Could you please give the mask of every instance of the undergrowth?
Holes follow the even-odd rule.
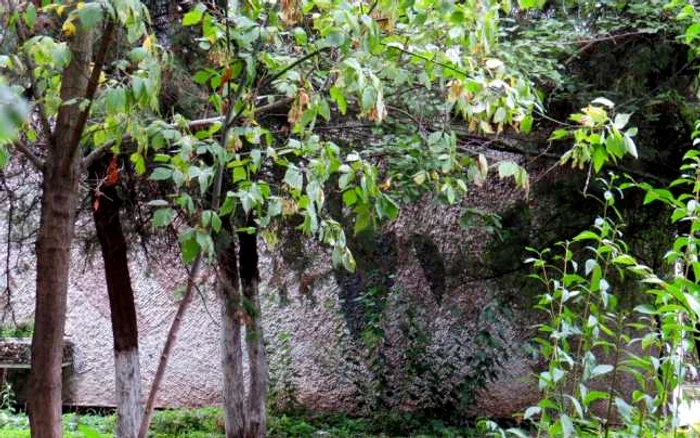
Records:
[[[357,437],[475,437],[480,436],[474,429],[450,427],[441,421],[410,413],[386,413],[370,418],[355,418],[342,414],[297,413],[271,414],[268,420],[268,437],[278,438],[297,437],[316,437],[320,436],[344,438]],[[221,409],[216,407],[207,408],[163,410],[155,413],[148,438],[166,438],[171,437],[194,438],[224,438],[224,423]],[[70,413],[63,416],[64,438],[101,438],[112,437],[115,425],[115,415],[85,415]],[[5,438],[30,438],[28,417],[23,413],[14,413],[9,410],[2,410],[0,414],[0,437]]]

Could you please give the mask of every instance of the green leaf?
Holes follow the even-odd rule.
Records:
[[[504,107],[499,107],[496,111],[493,117],[493,122],[496,123],[501,123],[505,121],[507,116],[507,113]]]
[[[622,138],[618,133],[613,133],[606,138],[605,143],[605,147],[608,152],[614,156],[618,158],[622,158],[625,153],[625,146]]]
[[[378,204],[378,212],[380,217],[386,218],[390,220],[395,220],[398,216],[399,208],[395,201],[387,195],[384,195],[379,198]]]
[[[78,15],[82,24],[87,28],[91,28],[101,22],[103,18],[103,11],[102,7],[98,1],[94,3],[83,3],[83,7],[78,10]]]
[[[235,207],[236,197],[232,194],[227,194],[227,195],[223,203],[219,209],[219,213],[218,211],[219,216],[225,216],[229,214],[233,211]]]
[[[170,225],[174,218],[174,210],[171,208],[163,208],[155,211],[152,218],[151,222],[154,227],[162,227]]]
[[[533,119],[531,115],[528,115],[524,117],[520,123],[520,130],[525,134],[529,134],[531,131],[533,123]]]
[[[355,218],[354,233],[357,234],[368,228],[370,228],[372,224],[372,220],[368,210],[365,208],[363,208],[358,210]]]
[[[351,189],[344,191],[342,195],[343,203],[346,207],[350,207],[354,205],[357,201],[357,195],[354,189]]]
[[[345,98],[341,90],[333,85],[330,90],[330,95],[331,97],[338,107],[338,109],[342,115],[345,115],[347,110],[347,103]]]
[[[180,242],[181,250],[181,255],[184,263],[188,264],[194,261],[194,260],[200,252],[200,248],[196,240],[194,233],[189,233],[185,239]]]
[[[549,138],[549,140],[557,140],[562,139],[567,137],[571,134],[568,130],[564,129],[558,129],[553,132]]]
[[[331,115],[330,108],[327,100],[323,99],[321,99],[319,103],[317,113],[327,121],[330,121]]]
[[[169,168],[163,167],[157,167],[152,173],[149,178],[150,180],[159,181],[171,179],[173,174],[173,170]]]
[[[211,71],[201,70],[200,69],[193,77],[193,81],[198,84],[202,85],[208,82],[210,77],[211,77],[212,73]]]
[[[144,174],[146,170],[145,160],[141,154],[137,152],[135,152],[130,155],[130,161],[134,164],[136,173],[140,175]]]
[[[696,22],[687,28],[685,35],[685,42],[686,44],[690,44],[693,40],[697,38],[700,33],[700,23]]]
[[[183,26],[191,26],[200,23],[203,17],[203,14],[207,7],[201,4],[197,4],[197,6],[185,14],[182,21]]]
[[[612,371],[614,366],[610,365],[604,364],[602,365],[598,365],[593,368],[590,372],[591,377],[594,377],[606,374]]]
[[[543,7],[546,1],[547,0],[519,0],[519,4],[520,8],[524,10],[531,9],[539,9]]]
[[[584,398],[583,402],[585,406],[588,406],[595,401],[598,400],[608,399],[610,395],[606,392],[600,391],[589,391]]]
[[[342,258],[342,263],[345,269],[349,272],[355,272],[356,268],[356,263],[354,258],[352,254],[348,248],[345,248]]]
[[[36,8],[34,4],[30,2],[29,4],[28,2],[24,15],[24,20],[27,26],[30,30],[33,28],[36,21],[37,16],[37,12]]]
[[[127,100],[126,91],[122,88],[114,88],[105,92],[105,96],[107,108],[109,112],[116,113],[120,113],[126,111]]]
[[[598,235],[591,231],[584,231],[580,233],[580,234],[573,238],[573,241],[578,242],[578,241],[587,240],[600,240],[600,238]]]
[[[3,169],[7,164],[9,158],[9,154],[7,149],[4,145],[0,145],[0,169]]]
[[[201,231],[197,230],[195,236],[196,242],[200,250],[210,254],[213,250],[214,246],[213,241],[209,232],[205,231]]]
[[[233,168],[232,176],[234,184],[235,183],[241,181],[247,180],[248,176],[247,172],[245,168],[241,166],[238,166]]]
[[[696,298],[692,295],[688,293],[684,293],[684,297],[686,301],[687,305],[695,314],[696,318],[700,317],[700,304]]]
[[[368,111],[372,109],[375,105],[377,100],[377,94],[375,89],[369,86],[364,88],[361,99],[361,104],[363,111]]]
[[[605,149],[599,146],[595,146],[592,151],[592,156],[593,164],[595,172],[599,172],[608,160],[608,156]]]
[[[297,45],[304,45],[307,43],[308,39],[307,35],[303,28],[297,27],[292,30],[292,34],[294,37],[295,41]]]
[[[283,181],[294,190],[302,190],[303,186],[303,175],[299,169],[294,166],[289,166],[286,171],[284,177]]]
[[[498,164],[499,179],[500,178],[502,179],[507,177],[516,175],[520,169],[519,165],[512,161],[503,161]]]

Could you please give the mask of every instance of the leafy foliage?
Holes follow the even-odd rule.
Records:
[[[0,168],[5,166],[8,159],[7,144],[16,137],[19,125],[21,125],[28,111],[26,102],[19,97],[14,89],[7,86],[3,78],[0,76]],[[3,59],[0,56],[0,65]]]

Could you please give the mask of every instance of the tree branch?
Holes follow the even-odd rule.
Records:
[[[84,157],[82,164],[83,168],[88,168],[96,161],[100,159],[106,152],[116,145],[116,141],[110,141],[98,148],[93,150]],[[216,123],[223,123],[226,116],[218,116],[208,118],[193,120],[187,123],[187,129],[194,131],[204,129]],[[292,98],[284,98],[277,101],[259,107],[254,110],[255,114],[265,113],[273,110],[291,102]],[[122,142],[127,142],[131,141],[131,135],[126,135],[121,138]],[[176,128],[177,126],[171,123],[171,127]]]
[[[98,85],[101,74],[116,25],[114,20],[108,21],[103,35],[101,44],[96,55],[93,68],[89,80],[86,91],[85,98],[88,102],[86,107],[81,112],[71,138],[69,152],[66,156],[67,158],[63,165],[63,171],[67,171],[70,166],[70,163],[79,146],[83,130],[87,122],[87,120]]]
[[[16,141],[12,143],[13,148],[14,147],[24,155],[39,171],[43,172],[45,164],[40,158],[36,155],[25,145],[21,141]]]
[[[587,51],[591,47],[596,44],[601,42],[612,41],[616,43],[616,40],[632,36],[637,36],[642,35],[653,34],[657,32],[644,30],[642,31],[630,32],[619,34],[608,35],[608,36],[589,39],[587,40],[579,41],[579,43],[585,43],[585,45],[578,50],[567,59],[564,63],[564,65],[568,65],[572,62],[583,53]]]
[[[460,74],[465,77],[469,77],[469,74],[459,69],[453,67],[447,64],[431,59],[419,54],[410,51],[398,46],[394,45],[388,45],[384,43],[380,43],[386,47],[391,48],[411,56],[441,67],[454,72]]]
[[[314,51],[293,62],[271,77],[263,82],[260,87],[261,89],[269,85],[273,82],[278,79],[292,69],[309,59],[323,52],[324,51],[329,50],[333,47],[327,46],[322,48],[321,48]]]
[[[466,139],[483,142],[483,146],[487,149],[502,152],[512,153],[525,156],[532,156],[544,158],[553,161],[561,161],[561,155],[554,153],[523,147],[516,145],[522,140],[516,139],[501,138],[492,138],[455,131],[457,138]],[[649,173],[634,169],[621,165],[611,163],[604,167],[616,170],[665,185],[669,182],[663,178]]]
[[[33,61],[26,53],[20,50],[23,56],[22,57],[29,68],[28,71],[29,73],[30,87],[35,103],[38,112],[41,129],[46,141],[50,141],[52,134],[51,127],[46,112],[45,108],[41,101],[35,76],[34,74],[35,68]],[[19,43],[21,47],[28,39],[28,34],[24,27],[22,20],[17,20],[17,31],[19,38]],[[10,9],[10,16],[14,13],[12,5],[14,4],[9,1]]]

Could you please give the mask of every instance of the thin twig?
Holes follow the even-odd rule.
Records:
[[[596,44],[602,42],[611,41],[616,42],[616,40],[631,36],[635,36],[649,34],[653,34],[657,32],[653,31],[637,31],[635,32],[630,32],[602,37],[586,40],[581,41],[577,41],[577,43],[585,43],[585,45],[569,57],[564,63],[564,65],[568,65],[579,56],[586,51],[591,47]]]
[[[20,141],[16,141],[11,144],[15,148],[20,152],[42,173],[46,164],[25,145]]]
[[[469,77],[469,74],[461,70],[444,63],[431,59],[419,54],[410,51],[398,46],[394,45],[389,45],[384,43],[380,43],[386,47],[392,48],[406,54],[439,66],[454,72],[462,75],[465,77]]]
[[[266,80],[261,84],[259,88],[263,89],[270,84],[281,77],[289,71],[307,60],[323,52],[332,48],[331,46],[327,46],[316,50],[312,52],[293,62],[286,67]]]

